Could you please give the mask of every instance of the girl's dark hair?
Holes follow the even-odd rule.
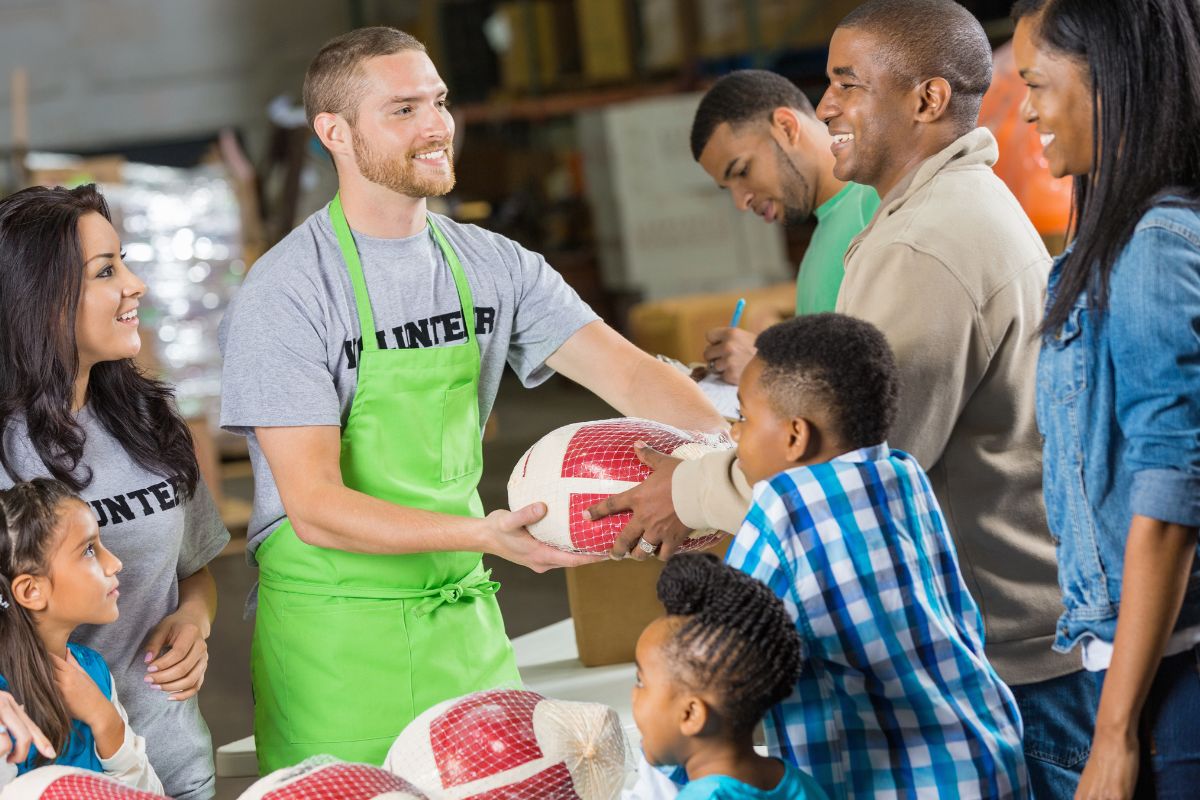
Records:
[[[72,413],[75,381],[79,363],[75,332],[76,311],[81,294],[84,258],[78,231],[79,219],[94,212],[111,221],[108,205],[93,184],[72,189],[37,187],[22,190],[0,201],[0,306],[6,310],[0,317],[0,433],[5,432],[16,415],[23,415],[31,444],[52,476],[78,491],[91,484],[91,470],[81,466],[85,435]],[[172,388],[141,373],[131,359],[98,363],[91,369],[88,386],[88,402],[93,414],[138,465],[174,480],[185,497],[191,497],[200,476],[189,429],[174,408]],[[0,464],[12,480],[20,480],[11,454],[0,445]]]
[[[31,720],[41,729],[57,752],[62,753],[71,735],[71,717],[56,682],[54,669],[49,654],[37,632],[32,614],[16,601],[12,591],[12,582],[19,574],[45,576],[57,544],[56,530],[63,503],[69,500],[81,501],[63,482],[40,478],[0,491],[0,643],[0,673],[7,681],[9,691],[24,708]]]
[[[1043,333],[1058,330],[1067,320],[1080,293],[1088,292],[1089,306],[1098,312],[1107,308],[1109,281],[1116,259],[1133,234],[1137,222],[1151,207],[1161,204],[1194,207],[1200,204],[1200,69],[1200,5],[1191,0],[1018,0],[1011,11],[1015,21],[1035,16],[1035,34],[1042,44],[1086,64],[1093,102],[1094,161],[1088,174],[1075,177],[1071,230],[1075,241],[1063,264],[1057,288],[1043,324]]]
[[[736,737],[750,734],[771,707],[789,696],[802,668],[802,642],[782,603],[766,585],[706,554],[681,554],[668,561],[657,583],[657,593],[668,614],[685,618],[668,641],[665,656],[678,672],[677,677],[693,688],[715,692],[721,699],[717,712],[727,724],[729,734]]]

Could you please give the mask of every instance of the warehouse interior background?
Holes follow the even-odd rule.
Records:
[[[242,620],[242,603],[255,578],[243,555],[253,485],[244,442],[218,428],[220,362],[216,332],[223,311],[257,256],[330,199],[337,186],[332,164],[307,127],[299,98],[305,68],[323,42],[355,27],[380,24],[400,27],[423,41],[450,89],[458,152],[456,188],[435,209],[506,235],[544,256],[597,312],[641,347],[688,362],[699,360],[704,330],[723,324],[734,297],[748,296],[747,321],[792,306],[795,271],[812,228],[784,229],[738,211],[693,160],[686,137],[700,93],[720,75],[745,66],[775,70],[796,82],[815,103],[825,88],[826,42],[852,0],[26,0],[0,0],[0,192],[37,184],[101,183],[132,266],[151,287],[142,310],[143,364],[177,386],[179,406],[192,425],[205,475],[235,539],[213,567],[221,596],[201,705],[217,746],[244,736],[251,730],[249,647],[252,623]],[[526,446],[562,423],[615,415],[605,404],[560,378],[528,392],[509,374],[485,434],[485,474],[481,491],[487,509],[505,506],[507,476]],[[492,558],[510,636],[526,633],[571,615],[565,572],[537,575]],[[1024,87],[999,67],[984,119],[1002,140],[1000,172],[1020,198],[1019,175],[1001,170],[1033,154],[1017,112]],[[1053,249],[1061,244],[1069,187],[1057,182],[1025,208]],[[1008,0],[964,0],[998,49],[1012,36]],[[235,797],[249,779],[221,779],[218,797]]]

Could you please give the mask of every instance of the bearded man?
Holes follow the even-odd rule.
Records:
[[[520,680],[482,553],[490,553],[539,571],[587,561],[538,543],[525,528],[545,515],[544,503],[485,515],[476,489],[482,470],[481,432],[507,363],[527,386],[537,385],[558,371],[627,414],[711,432],[727,426],[690,379],[634,347],[600,319],[540,256],[497,234],[427,212],[426,198],[448,193],[454,185],[451,117],[447,110],[447,89],[420,42],[395,28],[358,29],[331,41],[319,52],[305,76],[304,99],[308,120],[338,169],[339,193],[326,208],[312,215],[257,262],[223,321],[222,427],[247,437],[256,481],[248,551],[260,570],[252,660],[258,764],[264,774],[323,752],[354,762],[381,763],[395,736],[416,716],[442,700]]]

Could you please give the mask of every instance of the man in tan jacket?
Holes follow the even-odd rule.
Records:
[[[896,354],[902,380],[900,407],[890,443],[915,455],[928,474],[953,533],[964,576],[985,617],[987,656],[1014,690],[1025,722],[1025,746],[1035,798],[1071,798],[1089,749],[1096,688],[1077,659],[1050,651],[1060,607],[1053,543],[1046,524],[1041,488],[1041,444],[1034,413],[1037,339],[1050,256],[1015,198],[991,170],[999,151],[990,131],[975,127],[981,99],[991,80],[991,51],[979,22],[952,0],[871,0],[845,18],[831,40],[828,68],[830,85],[816,112],[833,134],[837,179],[874,186],[883,200],[874,218],[849,247],[836,310],[872,322],[884,332]],[[634,508],[633,532],[669,552],[681,528],[737,529],[750,490],[731,456],[716,456],[677,465],[652,452],[643,455],[658,470],[646,492],[611,504]],[[665,509],[662,484],[671,479],[673,518]]]

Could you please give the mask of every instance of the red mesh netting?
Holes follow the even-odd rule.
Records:
[[[599,704],[558,701],[524,690],[491,690],[440,703],[417,718],[399,735],[383,765],[433,798],[529,800],[549,798],[599,800],[615,797],[623,784],[628,762],[628,748],[615,710]]]
[[[380,767],[363,764],[339,762],[328,756],[318,756],[302,762],[299,766],[279,770],[261,779],[240,796],[238,800],[349,800],[429,800],[424,794],[402,778]]]
[[[103,774],[74,767],[50,765],[30,771],[17,778],[0,793],[7,800],[161,800],[162,796],[131,788]]]
[[[593,522],[583,512],[596,502],[634,487],[653,472],[638,457],[633,445],[641,441],[660,452],[680,459],[692,459],[733,446],[727,437],[685,431],[652,421],[633,418],[569,424],[549,433],[532,446],[514,468],[509,484],[510,507],[516,509],[533,502],[545,502],[548,510],[545,518],[528,528],[538,539],[561,549],[575,552],[602,553],[611,549],[617,535],[631,519],[630,513],[617,513]],[[714,531],[698,531],[679,549],[688,550],[710,546],[720,538]]]

